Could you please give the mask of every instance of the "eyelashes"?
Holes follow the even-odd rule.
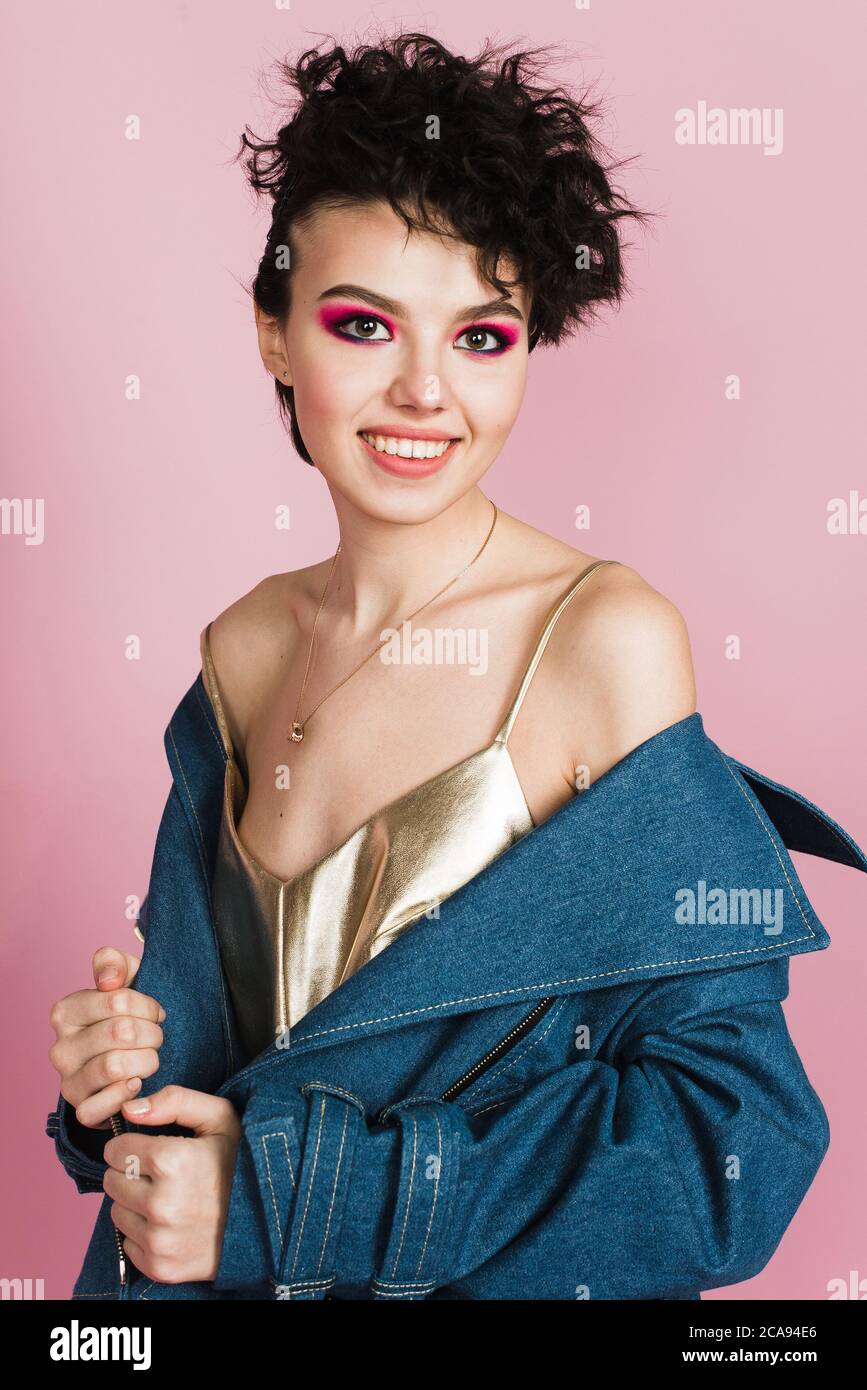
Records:
[[[387,342],[392,340],[396,330],[396,324],[370,311],[343,307],[325,308],[320,311],[319,318],[323,326],[335,336],[347,341],[362,343]],[[488,357],[500,355],[512,347],[519,337],[518,329],[509,324],[477,323],[463,330],[455,340],[456,344],[468,336],[486,336],[494,339],[495,347],[466,347],[458,349],[477,357]],[[370,333],[355,334],[345,331],[348,326],[360,323],[382,328],[393,336],[375,336]]]
[[[517,331],[485,323],[478,323],[465,330],[459,337],[478,334],[486,334],[493,337],[498,345],[493,349],[482,349],[470,348],[466,349],[475,355],[492,356],[499,355],[514,345],[518,337]]]
[[[391,326],[377,316],[367,313],[357,313],[335,319],[329,326],[336,336],[353,339],[358,342],[380,342],[391,341],[391,337],[375,337],[369,334],[357,334],[344,332],[348,325],[363,323],[364,324],[372,324],[391,332]]]

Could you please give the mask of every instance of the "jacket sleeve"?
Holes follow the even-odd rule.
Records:
[[[59,1094],[57,1109],[47,1116],[45,1132],[54,1142],[56,1154],[66,1171],[75,1183],[79,1192],[98,1192],[104,1195],[103,1178],[107,1166],[102,1154],[104,1146],[112,1136],[111,1130],[96,1130],[82,1126],[76,1117],[75,1109],[63,1096]]]
[[[324,1079],[281,1093],[276,1075],[251,1095],[244,1114],[216,1289],[241,1291],[269,1281],[278,1297],[321,1298],[331,1291],[342,1297],[542,1299],[632,1299],[685,1296],[751,1278],[770,1260],[821,1163],[829,1142],[828,1120],[791,1040],[780,1001],[787,993],[788,961],[782,956],[771,961],[650,982],[636,1002],[634,989],[615,1039],[606,1039],[593,1060],[576,1059],[529,1084],[520,1094],[472,1112],[456,1103],[418,1095],[395,1104],[383,1126],[369,1121],[359,1098]],[[582,1020],[582,995],[568,1000],[575,1025]]]
[[[75,1183],[79,1192],[98,1192],[104,1195],[103,1178],[107,1165],[102,1154],[105,1145],[112,1136],[112,1130],[92,1129],[82,1125],[77,1119],[74,1107],[59,1093],[57,1108],[46,1117],[45,1134],[53,1139],[57,1156],[66,1171]],[[144,933],[148,898],[147,893],[140,906],[138,924]]]

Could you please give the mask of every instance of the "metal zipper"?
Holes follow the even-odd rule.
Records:
[[[121,1233],[115,1225],[112,1226],[118,1257],[120,1284],[120,1298],[125,1297],[125,1290],[128,1296],[127,1279],[127,1261],[123,1247]],[[121,1112],[117,1112],[109,1117],[113,1138],[130,1131]],[[139,907],[139,916],[134,923],[133,930],[138,939],[144,944],[145,938],[140,929],[141,912],[144,905],[144,901]]]
[[[529,1014],[481,1059],[443,1093],[439,1099],[446,1101],[451,1100],[520,1041],[536,1019],[542,1015],[554,1002],[557,996],[552,996],[543,999],[536,1004]]]
[[[440,1099],[444,1101],[450,1101],[517,1044],[537,1019],[542,1016],[555,1001],[558,996],[550,996],[539,1001],[527,1015],[503,1038],[466,1072],[443,1092]],[[113,1232],[118,1253],[121,1294],[127,1285],[127,1264],[120,1231],[113,1225]],[[110,1115],[110,1124],[115,1137],[127,1131],[121,1113]]]
[[[113,1232],[118,1254],[121,1291],[127,1285],[127,1264],[122,1242],[122,1236],[117,1227],[113,1225]],[[126,1132],[123,1117],[120,1112],[109,1116],[114,1138]]]

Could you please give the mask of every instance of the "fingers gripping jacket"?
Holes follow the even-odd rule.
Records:
[[[353,1167],[359,1150],[383,1168],[382,1178],[397,1165],[391,1189],[397,1192],[385,1249],[376,1267],[367,1271],[369,1292],[377,1299],[420,1299],[428,1297],[442,1277],[442,1248],[457,1178],[458,1137],[454,1130],[453,1108],[434,1098],[413,1097],[388,1108],[380,1118],[388,1120],[393,1142],[372,1152],[359,1142],[366,1127],[363,1102],[349,1092],[328,1083],[310,1082],[300,1088],[300,1096],[309,1101],[306,1135],[298,1135],[304,1119],[300,1107],[293,1115],[283,1103],[269,1102],[268,1096],[253,1095],[245,1113],[238,1164],[252,1163],[274,1274],[267,1274],[276,1299],[324,1299],[337,1280],[337,1261]],[[375,1213],[354,1211],[350,1244],[375,1249]],[[250,1248],[234,1252],[224,1244],[219,1282],[230,1281],[235,1258],[249,1269]],[[230,1214],[226,1238],[244,1229]],[[356,1228],[369,1217],[371,1229],[363,1234]],[[373,1174],[364,1174],[366,1187]],[[371,1190],[383,1190],[376,1181]]]

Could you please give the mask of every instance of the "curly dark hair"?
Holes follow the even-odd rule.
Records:
[[[518,52],[488,43],[474,60],[454,55],[433,37],[413,31],[346,51],[337,43],[325,52],[311,47],[294,63],[278,62],[278,72],[291,89],[290,117],[271,140],[257,140],[246,126],[236,160],[250,150],[245,163],[253,189],[273,197],[272,226],[250,291],[262,312],[280,321],[290,309],[291,267],[298,262],[292,230],[308,225],[320,208],[386,200],[409,228],[446,234],[476,248],[477,274],[501,293],[520,283],[533,295],[528,345],[555,344],[597,313],[599,302],[620,301],[627,289],[617,225],[623,217],[649,218],[613,189],[600,144],[588,126],[599,105],[536,81],[544,48]],[[278,407],[299,454],[312,464],[296,424],[293,389],[276,380]],[[507,256],[518,269],[516,281],[497,277],[501,256]]]

